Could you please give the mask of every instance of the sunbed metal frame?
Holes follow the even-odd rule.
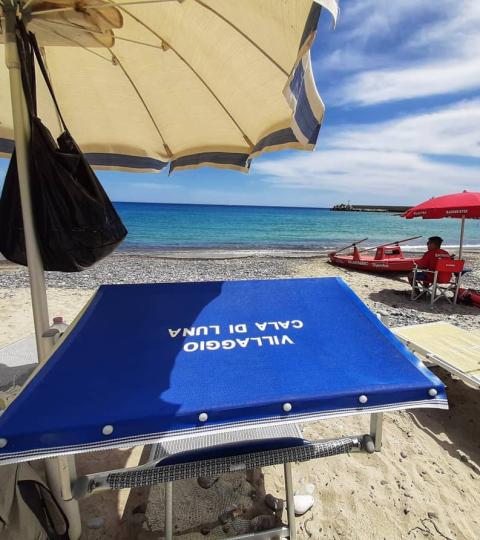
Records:
[[[383,413],[372,413],[370,421],[370,434],[311,442],[307,441],[300,446],[278,447],[278,442],[286,435],[301,438],[301,430],[297,424],[290,424],[225,432],[220,434],[176,440],[169,440],[152,446],[148,463],[133,468],[113,470],[83,476],[72,482],[72,497],[79,499],[102,490],[138,487],[165,484],[165,540],[173,540],[173,486],[175,481],[188,478],[207,477],[216,477],[224,474],[279,464],[284,464],[284,478],[287,512],[287,525],[266,531],[248,533],[233,537],[232,540],[245,540],[249,539],[262,540],[285,539],[296,540],[296,530],[291,463],[354,452],[363,452],[372,453],[381,449],[382,435]],[[272,441],[272,449],[217,457],[210,459],[195,458],[195,453],[199,450],[215,447],[221,455],[222,445],[230,446],[233,441]],[[191,460],[176,459],[176,455],[184,457],[187,452]],[[168,458],[167,465],[161,462]]]

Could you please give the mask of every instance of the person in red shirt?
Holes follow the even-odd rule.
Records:
[[[451,257],[449,253],[441,248],[441,246],[443,239],[437,236],[433,236],[428,239],[427,244],[428,249],[421,258],[415,259],[415,263],[419,268],[434,271],[435,269],[438,258],[449,258]],[[433,282],[433,273],[429,272],[416,271],[416,281],[431,283]],[[450,281],[452,273],[448,272],[440,272],[438,276],[438,283],[447,283]],[[408,278],[411,285],[413,284],[413,271]]]

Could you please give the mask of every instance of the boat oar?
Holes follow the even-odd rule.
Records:
[[[364,239],[354,242],[353,243],[342,248],[336,251],[331,253],[333,255],[345,250],[351,247],[353,247],[367,240],[368,240],[368,238],[364,238]]]
[[[377,246],[366,248],[358,252],[360,253],[384,247],[393,245],[397,245],[397,246],[401,243],[411,240],[415,240],[416,239],[421,238],[421,234],[420,236],[416,236],[392,242],[389,242],[385,244]]]

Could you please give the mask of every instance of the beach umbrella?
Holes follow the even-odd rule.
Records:
[[[406,211],[402,216],[408,219],[419,217],[426,219],[431,219],[454,218],[461,219],[460,245],[458,258],[461,259],[463,248],[465,219],[480,219],[480,192],[472,192],[464,191],[464,192],[436,197],[430,199]]]
[[[98,168],[157,172],[168,165],[171,171],[207,165],[245,171],[249,168],[251,159],[265,152],[283,149],[313,150],[323,117],[324,107],[315,86],[309,52],[314,39],[321,10],[326,7],[336,19],[338,8],[336,0],[127,0],[121,2],[98,0],[1,0],[2,20],[0,42],[4,42],[6,65],[0,67],[0,155],[9,156],[15,143],[18,157],[28,260],[31,279],[35,325],[39,336],[49,327],[40,259],[35,244],[29,199],[25,153],[28,139],[15,39],[15,18],[20,17],[37,38],[66,124],[92,165]],[[62,127],[43,81],[37,88],[39,115],[55,137],[62,132]],[[38,337],[37,344],[42,357],[46,357],[45,343]],[[7,91],[9,78],[11,93]]]
[[[15,145],[37,346],[40,362],[48,356],[49,346],[42,336],[49,326],[44,276],[32,215],[27,151],[29,131],[15,35],[17,18],[21,18],[29,31],[35,34],[65,121],[90,163],[98,168],[157,172],[168,165],[171,171],[207,165],[245,171],[249,168],[251,159],[265,152],[283,149],[313,150],[323,118],[324,107],[315,85],[309,52],[314,39],[321,10],[325,8],[337,19],[337,0],[127,0],[117,2],[102,0],[0,0],[0,46],[7,62],[0,69],[0,155],[10,156]],[[56,137],[61,133],[62,127],[44,84],[38,84],[38,115]],[[68,492],[68,480],[64,475],[56,479],[64,484],[60,488]]]

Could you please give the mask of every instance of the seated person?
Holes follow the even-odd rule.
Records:
[[[428,238],[427,245],[428,250],[424,253],[422,257],[414,261],[418,267],[433,271],[435,270],[437,261],[440,258],[449,258],[451,257],[449,253],[441,248],[441,246],[443,239],[437,236]],[[426,284],[433,282],[433,273],[429,272],[416,271],[416,281],[424,282]],[[451,278],[451,272],[439,272],[437,283],[448,283]],[[410,284],[413,285],[413,271],[408,277]]]

